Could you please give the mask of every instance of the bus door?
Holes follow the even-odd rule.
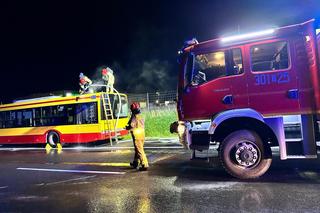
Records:
[[[288,41],[282,40],[278,40],[258,44],[254,44],[247,47],[246,51],[250,57],[250,65],[251,73],[248,77],[249,106],[265,116],[270,116],[292,114],[299,114],[299,94],[296,71],[290,57],[291,53],[294,53],[294,48],[290,45]]]

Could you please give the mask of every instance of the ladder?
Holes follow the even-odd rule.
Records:
[[[111,147],[113,144],[112,139],[115,138],[117,144],[118,140],[118,136],[117,125],[119,117],[118,115],[116,119],[114,119],[114,116],[109,93],[105,92],[104,91],[101,95],[104,112],[106,121],[105,120],[105,124],[108,130],[108,134]],[[106,132],[106,128],[104,128],[105,130]]]
[[[113,144],[111,139],[115,139],[117,144],[118,140],[118,137],[119,131],[117,128],[118,123],[120,115],[120,112],[122,108],[122,104],[121,97],[120,93],[114,88],[113,89],[112,95],[117,96],[119,100],[118,111],[117,115],[115,117],[114,115],[110,98],[110,95],[108,91],[108,85],[100,84],[93,84],[89,86],[91,87],[104,88],[106,92],[101,92],[101,96],[103,107],[105,118],[106,118],[104,124],[104,131],[106,134],[106,128],[107,126],[110,143],[111,147]]]

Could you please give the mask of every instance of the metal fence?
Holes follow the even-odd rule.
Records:
[[[128,94],[128,97],[129,103],[136,102],[140,103],[140,107],[144,110],[150,110],[166,108],[176,108],[177,91],[173,91],[158,92],[152,93],[148,93],[132,94]]]

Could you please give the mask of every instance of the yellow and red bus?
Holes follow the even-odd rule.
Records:
[[[0,144],[31,144],[48,143],[52,146],[56,146],[59,143],[84,143],[101,141],[128,134],[128,130],[124,130],[129,118],[128,111],[128,103],[126,94],[116,93],[105,93],[101,92],[82,95],[78,95],[67,97],[59,97],[55,96],[17,101],[13,103],[9,104],[0,105]],[[106,117],[105,103],[110,103],[113,116],[108,113]],[[111,101],[106,100],[106,96]]]

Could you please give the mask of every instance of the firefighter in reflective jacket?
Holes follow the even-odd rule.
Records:
[[[131,112],[131,117],[126,128],[128,130],[130,130],[132,137],[134,145],[135,151],[134,159],[132,163],[129,164],[134,168],[138,168],[141,171],[145,171],[149,167],[147,158],[144,151],[145,132],[144,127],[144,120],[141,115],[140,110],[139,104],[137,103],[133,103],[130,107],[132,114]]]
[[[79,78],[80,78],[79,81],[80,88],[79,92],[80,94],[84,94],[88,92],[89,90],[89,88],[92,83],[92,81],[86,76],[82,73],[80,73]]]
[[[113,90],[114,87],[113,87],[115,80],[113,73],[113,70],[108,67],[107,68],[103,68],[101,72],[102,76],[102,78],[107,86],[107,92],[113,92],[114,88]]]

